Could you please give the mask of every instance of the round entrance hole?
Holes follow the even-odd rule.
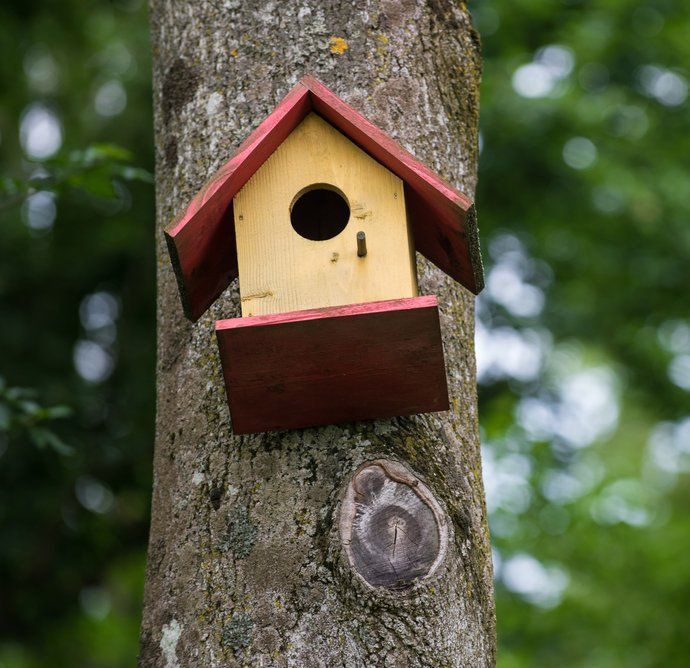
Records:
[[[295,231],[301,236],[307,239],[317,241],[330,239],[336,236],[346,228],[350,215],[350,209],[347,201],[343,193],[333,186],[326,184],[315,184],[304,189],[295,198],[290,209],[291,224]]]

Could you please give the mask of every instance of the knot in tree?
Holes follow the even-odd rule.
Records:
[[[399,589],[406,589],[419,580],[433,573],[442,561],[445,554],[447,542],[447,526],[445,514],[429,489],[402,464],[387,460],[374,460],[359,467],[349,482],[341,516],[341,538],[352,568],[370,585]]]

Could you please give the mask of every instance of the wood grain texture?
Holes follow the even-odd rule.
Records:
[[[242,316],[250,316],[324,307],[413,297],[417,295],[416,268],[412,244],[408,230],[402,181],[356,146],[326,121],[311,112],[292,132],[235,196],[234,209]],[[331,186],[349,202],[350,218],[345,229],[333,238],[316,241],[301,237],[292,227],[289,208],[299,194],[317,183]],[[370,251],[365,258],[358,258],[356,234],[360,229],[366,232]]]
[[[261,432],[447,410],[449,406],[436,298],[432,296],[369,303],[218,321],[216,330],[233,428],[236,434]]]
[[[351,566],[366,583],[374,587],[379,586],[398,589],[407,589],[421,579],[433,575],[445,556],[448,539],[448,528],[445,514],[427,486],[399,462],[381,459],[362,464],[354,473],[348,484],[341,511],[340,522],[341,540]]]
[[[232,221],[231,200],[311,110],[316,112],[359,147],[405,182],[409,221],[414,237],[415,247],[432,262],[475,294],[483,289],[483,274],[476,227],[476,212],[471,200],[444,180],[313,77],[305,76],[247,139],[228,162],[219,169],[165,232],[186,316],[193,320],[197,320],[237,274],[238,267],[234,237],[227,230]]]

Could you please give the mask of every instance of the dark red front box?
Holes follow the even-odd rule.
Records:
[[[217,321],[216,330],[234,433],[239,434],[298,428],[446,410],[449,406],[436,296],[420,297]]]

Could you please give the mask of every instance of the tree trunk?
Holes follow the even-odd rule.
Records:
[[[152,515],[139,666],[204,666],[388,666],[491,666],[495,661],[492,567],[481,474],[476,401],[472,295],[418,256],[420,292],[439,296],[452,411],[406,418],[239,437],[232,436],[213,325],[215,319],[239,316],[237,284],[233,285],[195,325],[185,320],[161,230],[305,72],[311,73],[471,197],[476,181],[479,49],[464,3],[445,0],[365,0],[349,3],[315,1],[250,3],[237,0],[151,0],[157,168],[158,314],[157,421]],[[412,564],[398,560],[398,549],[419,551]],[[377,550],[392,568],[377,568]],[[353,489],[362,494],[362,503],[353,504]]]

